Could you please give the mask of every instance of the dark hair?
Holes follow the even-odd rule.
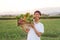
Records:
[[[37,10],[37,11],[34,12],[34,14],[35,16],[35,13],[39,13],[39,14],[41,17],[41,12]],[[40,20],[40,16],[39,18]],[[35,20],[35,17],[34,18]]]
[[[34,12],[34,14],[35,16],[35,13],[39,13],[40,17],[41,16],[41,12],[37,10],[37,11]]]

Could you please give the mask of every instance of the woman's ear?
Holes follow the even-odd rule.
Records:
[[[33,14],[33,19],[35,19],[35,16]]]
[[[33,19],[35,19],[35,16],[33,14]]]

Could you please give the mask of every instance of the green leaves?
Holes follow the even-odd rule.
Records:
[[[16,16],[17,21],[18,20],[24,18],[24,14],[20,14],[19,16]]]
[[[29,17],[30,15],[31,14],[27,12],[25,15],[25,17]]]
[[[29,15],[30,16],[26,18],[26,21],[30,23],[34,22],[33,21],[33,16]]]
[[[33,15],[31,15],[31,14],[27,12],[26,14],[21,14],[15,18],[19,21],[18,22],[20,21],[21,23],[20,19],[25,21],[27,23],[33,23]]]

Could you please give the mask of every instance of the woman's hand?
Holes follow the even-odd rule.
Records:
[[[35,28],[33,23],[32,23],[29,25],[33,28]]]

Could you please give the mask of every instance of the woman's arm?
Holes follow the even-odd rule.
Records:
[[[38,37],[40,37],[42,33],[37,31],[36,28],[33,28]]]
[[[31,24],[31,25],[35,32],[38,37],[40,37],[42,33],[37,31],[33,24]]]

